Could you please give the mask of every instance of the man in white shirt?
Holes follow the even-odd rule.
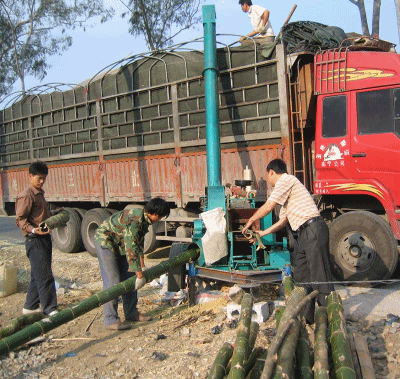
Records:
[[[269,20],[270,12],[266,9],[258,5],[253,5],[251,0],[239,0],[239,4],[240,4],[243,12],[247,13],[250,18],[254,30],[245,36],[240,37],[239,41],[241,42],[242,46],[249,45],[253,45],[255,42],[262,45],[268,43],[273,42],[275,38],[275,35]]]

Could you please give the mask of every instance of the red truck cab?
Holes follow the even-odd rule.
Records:
[[[343,280],[353,280],[383,279],[390,277],[398,264],[398,241],[400,237],[400,55],[393,52],[371,51],[353,51],[347,48],[322,52],[316,55],[314,62],[315,93],[317,100],[315,130],[315,164],[314,193],[321,196],[330,214],[335,213],[330,224],[331,248],[336,276]]]

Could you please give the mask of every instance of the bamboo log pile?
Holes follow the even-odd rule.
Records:
[[[315,322],[314,326],[315,340],[314,347],[310,340],[304,317],[302,315],[305,305],[319,294],[317,290],[307,295],[304,288],[294,286],[290,276],[283,283],[285,291],[286,306],[276,310],[275,315],[277,332],[269,346],[257,346],[256,339],[260,327],[251,322],[251,309],[253,301],[250,295],[246,293],[242,300],[238,331],[236,341],[233,347],[229,344],[224,344],[211,369],[208,379],[268,379],[272,378],[301,379],[328,379],[332,378],[341,379],[357,379],[354,368],[350,348],[350,344],[343,312],[343,307],[340,297],[335,291],[328,298],[328,307],[317,307],[315,314]],[[358,356],[364,361],[363,374],[367,378],[374,378],[373,370],[367,344],[360,336],[355,336],[359,347]],[[334,363],[334,368],[329,365],[330,361]]]

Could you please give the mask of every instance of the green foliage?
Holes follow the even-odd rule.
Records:
[[[25,92],[25,76],[33,76],[40,80],[45,77],[50,66],[48,62],[49,57],[60,54],[72,45],[72,38],[67,35],[67,31],[77,28],[86,28],[89,20],[95,17],[100,18],[100,22],[104,22],[112,16],[112,11],[104,6],[103,0],[0,0],[0,95],[5,95],[11,90],[11,86],[19,79],[21,84],[21,91]]]
[[[173,43],[173,38],[183,31],[190,28],[202,20],[199,11],[202,0],[130,0],[128,6],[131,11],[129,21],[130,25],[129,32],[136,37],[143,36],[150,50],[159,50]]]

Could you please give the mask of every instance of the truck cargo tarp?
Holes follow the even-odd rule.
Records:
[[[306,51],[315,52],[321,49],[330,49],[339,47],[342,41],[346,39],[346,33],[341,28],[337,27],[324,25],[316,22],[308,21],[300,21],[294,22],[288,24],[282,28],[282,40],[284,44],[286,52],[289,54],[297,52]]]

